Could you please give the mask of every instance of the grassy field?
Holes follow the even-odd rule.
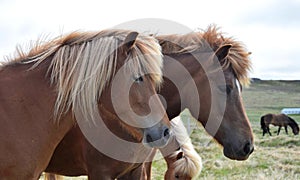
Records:
[[[260,117],[267,113],[280,113],[281,109],[285,107],[300,107],[300,82],[295,81],[291,82],[279,81],[255,81],[248,88],[244,88],[243,95],[247,113],[252,125],[255,139],[255,150],[248,160],[242,162],[229,160],[223,156],[222,149],[205,131],[201,125],[192,132],[191,137],[196,148],[203,160],[203,169],[198,179],[253,179],[289,179],[291,180],[300,179],[300,136],[294,136],[289,127],[289,135],[285,134],[283,129],[278,137],[276,133],[278,127],[270,126],[273,137],[266,135],[263,138],[260,126]],[[153,173],[153,179],[162,180],[166,167],[164,160],[155,161],[152,169]],[[181,114],[185,121],[189,116],[188,111]],[[300,124],[300,116],[294,116],[293,117]]]
[[[255,139],[255,150],[248,160],[242,162],[229,160],[223,156],[222,149],[210,136],[206,134],[202,126],[193,131],[191,137],[196,148],[203,160],[203,165],[204,167],[199,178],[198,179],[256,179],[292,179],[290,180],[300,179],[300,136],[294,136],[290,128],[289,129],[289,135],[285,134],[283,129],[278,137],[276,134],[278,127],[270,126],[272,137],[268,136],[269,135],[262,136],[262,131],[260,127],[260,117],[267,113],[280,113],[281,109],[285,107],[300,107],[300,82],[295,81],[291,82],[281,81],[255,81],[248,88],[244,88],[243,93],[244,104],[245,104],[247,113],[252,125]],[[164,170],[162,171],[164,165],[164,161],[156,161],[153,168],[155,179],[162,179]],[[293,115],[292,117],[300,124],[300,116]]]

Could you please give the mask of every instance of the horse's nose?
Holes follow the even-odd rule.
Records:
[[[252,143],[250,141],[246,142],[246,143],[243,149],[243,152],[244,150],[245,155],[249,155],[254,151],[254,147]]]
[[[163,132],[163,137],[168,137],[170,135],[169,128],[165,126]]]
[[[162,133],[158,132],[160,131],[156,132],[151,131],[146,134],[146,141],[149,143],[160,140],[162,138],[168,137],[170,135],[169,128],[166,126],[165,125],[162,129]]]
[[[146,138],[146,142],[149,143],[154,142],[154,141],[149,133],[148,135],[147,133]]]
[[[168,126],[163,125],[158,128],[154,126],[155,127],[147,128],[145,130],[144,139],[144,143],[151,147],[162,147],[166,145],[169,139],[170,135],[170,131]]]

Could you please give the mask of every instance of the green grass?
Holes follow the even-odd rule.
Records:
[[[279,136],[276,135],[277,127],[270,126],[273,136],[265,135],[263,138],[260,126],[260,117],[267,113],[280,113],[281,109],[285,107],[300,107],[300,82],[270,81],[259,81],[251,84],[249,88],[244,88],[243,93],[243,97],[246,110],[253,129],[255,141],[255,152],[245,161],[234,161],[224,157],[221,146],[216,143],[205,131],[203,127],[199,126],[192,132],[191,137],[194,145],[197,151],[203,159],[203,169],[198,179],[206,179],[210,180],[217,179],[264,179],[280,179],[289,180],[300,179],[300,136],[294,136],[290,128],[287,136],[283,128]],[[164,173],[166,169],[166,165],[163,159],[154,161],[152,169],[153,175],[153,179],[158,180],[163,179]],[[183,121],[191,117],[187,111],[182,114]],[[300,124],[300,116],[293,115],[292,117]]]
[[[272,81],[259,81],[251,84],[249,88],[244,88],[243,93],[243,98],[246,110],[253,129],[255,140],[255,152],[245,161],[236,161],[230,160],[223,156],[222,149],[205,131],[201,126],[191,134],[194,146],[201,156],[203,160],[203,169],[198,179],[252,179],[288,179],[292,180],[296,179],[300,179],[300,136],[294,136],[290,128],[289,129],[289,135],[286,135],[284,129],[282,129],[278,137],[276,134],[278,128],[271,125],[270,128],[273,136],[265,135],[263,138],[260,126],[260,117],[267,113],[280,113],[281,109],[285,107],[300,107],[300,82]],[[156,176],[152,179],[163,179],[164,169],[160,167],[165,166],[162,160],[154,163],[153,171]],[[290,116],[300,123],[300,116],[296,115]],[[183,117],[184,118],[188,117],[186,111]]]

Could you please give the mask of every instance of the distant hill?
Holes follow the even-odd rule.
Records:
[[[249,87],[244,88],[242,93],[246,109],[250,114],[253,113],[258,115],[253,119],[258,120],[259,116],[268,113],[280,113],[283,108],[289,108],[300,107],[300,80],[263,80],[256,78],[252,78],[252,81]]]
[[[259,78],[251,78],[251,80],[249,81],[254,82],[269,81],[274,81],[285,82],[289,82],[294,83],[292,82],[299,83],[300,81],[300,80],[263,80]]]

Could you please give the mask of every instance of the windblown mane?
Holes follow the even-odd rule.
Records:
[[[299,127],[296,121],[292,118],[288,116],[287,116],[290,121],[290,123],[289,121],[290,126],[296,128],[299,132]]]
[[[171,124],[172,130],[177,141],[179,143],[180,149],[181,150],[178,150],[183,152],[183,158],[179,159],[174,163],[175,171],[180,173],[185,174],[194,179],[195,178],[199,175],[202,169],[202,160],[201,158],[195,150],[187,132],[185,127],[182,122],[180,116],[179,116],[171,120]],[[177,157],[178,151],[176,151],[169,156],[173,157]]]
[[[110,82],[116,71],[118,49],[122,44],[125,38],[130,32],[125,30],[107,30],[98,32],[74,32],[64,36],[59,37],[51,41],[44,44],[37,43],[27,54],[21,50],[17,49],[19,57],[9,61],[3,68],[8,64],[16,63],[21,64],[33,64],[32,69],[36,68],[40,63],[47,60],[52,60],[48,70],[52,84],[56,84],[58,93],[54,111],[55,119],[59,119],[61,115],[71,109],[74,111],[74,107],[78,107],[82,108],[83,116],[87,119],[93,119],[92,115],[95,110],[99,99],[104,89]],[[126,62],[126,67],[137,76],[148,72],[154,72],[157,74],[150,74],[150,76],[158,86],[162,80],[162,74],[161,70],[163,65],[161,49],[156,39],[152,37],[139,34],[127,58],[132,60]]]
[[[196,51],[199,50],[203,51],[211,49],[211,50],[215,51],[223,45],[227,44],[231,44],[232,46],[226,59],[222,64],[223,69],[232,68],[237,78],[241,83],[245,85],[249,84],[248,72],[250,71],[251,67],[251,63],[249,59],[249,55],[252,54],[247,51],[242,43],[237,41],[231,37],[224,37],[224,33],[222,33],[216,25],[210,25],[205,31],[199,32],[193,32],[188,34],[182,35],[165,35],[156,37],[159,41],[162,48],[163,54],[177,54]]]

